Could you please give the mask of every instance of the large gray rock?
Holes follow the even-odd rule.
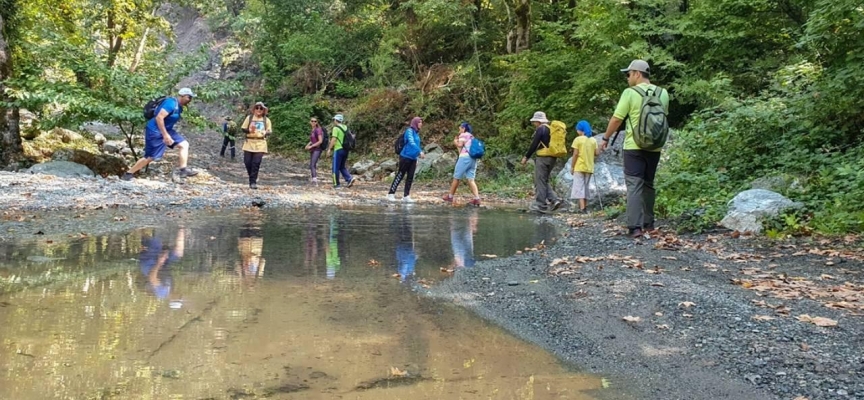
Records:
[[[33,174],[40,174],[51,175],[59,177],[92,177],[96,174],[86,166],[72,162],[66,161],[51,161],[34,165],[25,172]]]
[[[53,131],[53,133],[57,138],[58,136],[63,143],[71,143],[71,142],[83,139],[83,136],[76,132],[66,129],[57,127]]]
[[[776,216],[784,210],[801,207],[801,203],[794,202],[778,193],[762,189],[752,189],[737,194],[728,204],[729,208],[727,214],[720,223],[724,227],[741,232],[745,232],[760,233],[763,229],[762,222],[765,218],[770,218]]]
[[[418,159],[415,175],[420,175],[428,170],[444,155],[444,151],[442,149],[438,144],[433,143],[425,146],[425,158]]]
[[[451,152],[443,154],[436,160],[432,163],[432,169],[437,173],[442,173],[449,172],[453,170],[456,163],[457,158],[455,154]]]
[[[595,170],[589,185],[589,203],[597,202],[598,197],[603,200],[611,200],[622,197],[626,195],[626,185],[624,175],[623,168],[620,164],[600,162],[595,161]],[[572,156],[564,166],[557,176],[555,189],[559,196],[569,199],[572,186],[573,175],[570,173],[572,166]]]
[[[786,192],[788,190],[801,189],[801,182],[797,177],[787,174],[773,175],[760,177],[751,182],[751,189],[763,189],[780,193]]]
[[[357,162],[351,167],[350,171],[352,174],[365,175],[367,171],[375,165],[375,162],[371,160],[362,160]]]
[[[110,154],[115,154],[120,153],[122,149],[126,147],[125,143],[121,141],[106,141],[102,146],[103,152]]]
[[[384,161],[380,164],[380,168],[381,168],[386,172],[395,172],[398,168],[398,162],[392,159],[389,159]]]

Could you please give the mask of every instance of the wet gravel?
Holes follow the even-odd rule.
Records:
[[[831,274],[837,285],[862,284],[864,269],[860,260],[832,257],[841,266],[827,267],[824,256],[791,256],[796,250],[758,239],[702,236],[683,238],[693,247],[669,250],[657,245],[664,238],[636,241],[615,235],[619,231],[600,221],[588,219],[579,228],[563,228],[568,233],[550,248],[479,262],[475,268],[458,271],[455,277],[430,290],[431,295],[452,300],[592,373],[609,377],[612,387],[625,391],[600,393],[601,398],[616,399],[810,399],[864,399],[864,318],[846,310],[829,309],[820,301],[779,299],[733,284],[733,279],[747,278],[746,270],[764,269],[793,280],[819,279],[822,274]],[[837,327],[821,327],[795,319],[801,314],[830,318],[839,321]],[[573,257],[603,258],[597,261],[574,262]],[[775,318],[763,321],[751,319],[758,314]],[[639,317],[639,322],[625,322],[623,317]],[[782,308],[761,308],[759,301]],[[571,261],[549,266],[565,256]]]

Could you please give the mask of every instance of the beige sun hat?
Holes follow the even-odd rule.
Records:
[[[536,111],[530,121],[531,122],[535,122],[548,123],[549,121],[546,116],[545,112],[540,111]]]

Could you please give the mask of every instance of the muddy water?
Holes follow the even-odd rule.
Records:
[[[453,306],[425,299],[416,292],[447,277],[446,271],[472,267],[480,255],[505,255],[553,237],[553,228],[517,214],[455,210],[451,212],[395,209],[342,210],[310,209],[287,212],[246,211],[227,216],[204,215],[194,220],[168,222],[119,235],[70,238],[68,242],[4,244],[0,249],[0,340],[0,399],[238,399],[249,398],[322,399],[591,399],[590,393],[602,387],[600,378],[575,374],[550,355]]]

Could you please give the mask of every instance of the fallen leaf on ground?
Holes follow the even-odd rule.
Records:
[[[755,315],[750,318],[757,321],[768,321],[776,319],[777,318],[765,315]]]
[[[654,315],[660,317],[664,316],[663,315],[663,313],[661,312],[655,312]]]
[[[372,266],[376,266],[380,265],[380,262],[374,259],[370,259],[367,263],[367,265]]]
[[[401,276],[400,274],[396,273],[394,274],[392,274],[391,277],[396,278],[400,278]]]
[[[669,326],[665,324],[660,324],[662,325],[656,325],[656,328],[661,330],[665,330],[669,329]]]
[[[794,400],[810,400],[806,397],[802,396],[798,396],[793,399]]]
[[[625,316],[621,319],[627,322],[629,322],[636,323],[641,321],[641,319],[640,317],[632,316]]]
[[[557,258],[552,261],[549,265],[549,267],[553,267],[562,264],[566,264],[569,262],[568,261],[567,257],[563,257],[561,258]]]
[[[481,257],[490,258],[497,258],[498,256],[494,254],[481,254]]]
[[[660,258],[663,258],[661,259],[668,260],[678,260],[677,257],[671,256],[664,256]]]
[[[797,317],[798,320],[804,322],[808,322],[821,327],[833,327],[838,325],[838,321],[823,317],[812,317],[807,314],[804,314]]]
[[[821,280],[834,280],[835,278],[833,276],[826,274],[822,274],[820,277]]]
[[[408,376],[408,373],[397,368],[391,366],[390,369],[390,375],[394,377],[404,377]]]
[[[687,301],[683,302],[681,302],[677,305],[680,307],[689,308],[696,305],[695,303]]]
[[[665,284],[658,282],[654,282],[650,284],[652,285],[650,286],[659,287],[665,287]]]
[[[454,269],[449,269],[445,267],[441,267],[440,270],[442,272],[446,273],[450,273],[454,272]]]
[[[685,313],[681,315],[686,318],[690,318],[693,317],[693,314],[692,314]]]
[[[810,347],[807,343],[801,343],[800,346],[801,350],[807,352],[805,351],[809,351]]]

